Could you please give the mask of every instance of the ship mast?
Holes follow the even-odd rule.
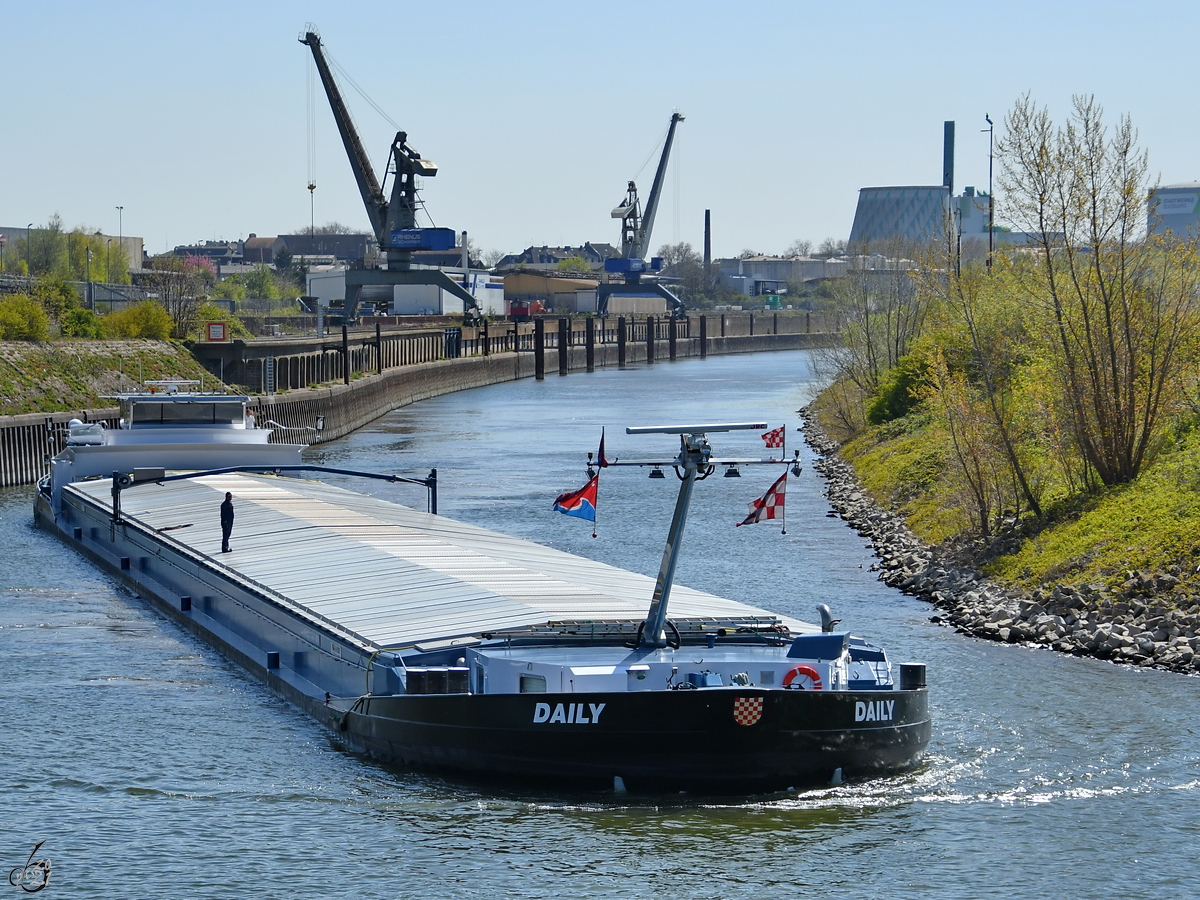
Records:
[[[777,464],[789,462],[785,458],[759,459],[714,460],[707,438],[708,433],[742,430],[767,430],[767,423],[729,423],[707,425],[626,427],[626,434],[672,434],[680,436],[680,452],[673,460],[663,461],[644,460],[612,461],[607,465],[673,466],[681,482],[664,552],[647,616],[639,630],[638,649],[656,649],[669,645],[665,631],[669,601],[695,482],[708,477],[717,465],[770,463]],[[798,452],[794,464],[798,473]]]

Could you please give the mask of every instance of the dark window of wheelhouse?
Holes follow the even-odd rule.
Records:
[[[134,428],[140,425],[159,425],[168,426],[191,425],[236,424],[243,422],[243,406],[240,402],[150,402],[134,402],[132,410],[132,424]]]
[[[520,674],[520,693],[547,693],[547,684],[546,679],[543,675],[529,674]]]

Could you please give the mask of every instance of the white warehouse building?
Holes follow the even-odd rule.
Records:
[[[460,315],[464,313],[463,300],[435,285],[364,286],[360,302],[386,308],[386,315]],[[476,300],[482,316],[502,316],[507,314],[504,293],[503,279],[492,275],[486,270],[467,269],[443,267],[442,271],[452,280],[466,288]],[[322,272],[309,273],[307,280],[307,294],[316,298],[319,304],[327,307],[335,302],[341,303],[345,298],[345,268],[340,268]]]

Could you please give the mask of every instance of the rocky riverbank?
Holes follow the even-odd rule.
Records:
[[[1136,665],[1200,675],[1200,605],[1195,598],[1174,597],[1175,577],[1168,573],[1135,573],[1115,592],[1102,585],[1047,586],[1024,593],[992,583],[972,567],[946,562],[911,533],[902,517],[880,508],[862,489],[852,467],[838,455],[838,445],[827,437],[805,408],[803,432],[807,443],[819,456],[813,467],[827,480],[826,492],[835,513],[871,542],[880,561],[873,566],[884,583],[930,602],[940,611],[931,620],[977,637],[1089,656]]]

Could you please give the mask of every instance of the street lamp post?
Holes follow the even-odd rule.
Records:
[[[31,241],[33,224],[32,222],[27,225],[26,234],[27,243],[26,256],[26,264],[31,276],[32,274],[32,268]]]
[[[118,246],[119,254],[123,255],[123,206],[115,206],[119,213],[119,237]]]
[[[994,124],[989,115],[985,113],[985,119],[990,127],[986,130],[989,134],[989,195],[988,242],[989,249],[987,261],[987,270],[990,275],[992,270],[994,247],[994,205],[993,182],[994,138]]]

